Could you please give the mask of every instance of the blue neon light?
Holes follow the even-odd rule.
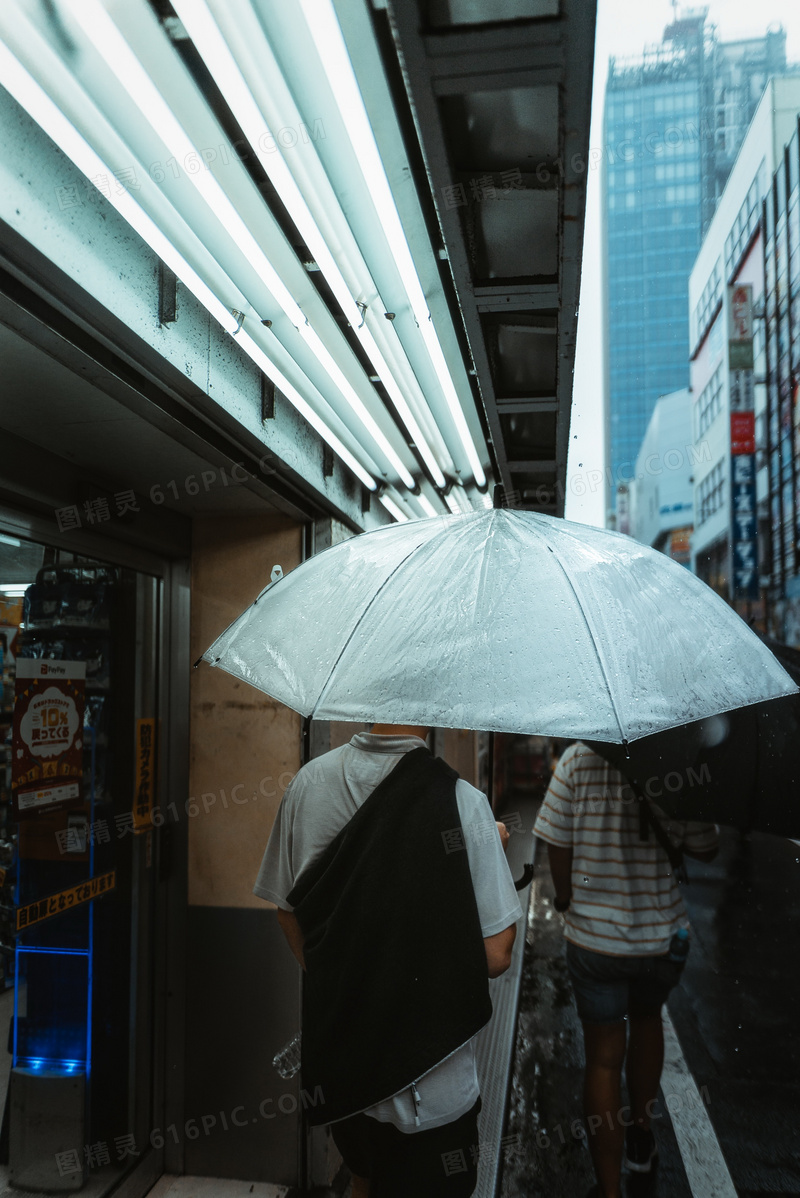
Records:
[[[35,1072],[60,1072],[70,1074],[85,1072],[83,1062],[72,1060],[60,1060],[36,1057],[38,1058],[22,1058],[17,1062],[18,1067],[30,1069]]]

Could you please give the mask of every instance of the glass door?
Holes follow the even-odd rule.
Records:
[[[0,728],[6,761],[0,796],[0,968],[0,1099],[5,1101],[0,1146],[0,1179],[28,1189],[104,1194],[152,1153],[153,1035],[155,871],[153,817],[158,769],[158,631],[161,581],[146,574],[0,533],[0,645],[3,655],[3,697]],[[7,1053],[1,1051],[8,1028]]]

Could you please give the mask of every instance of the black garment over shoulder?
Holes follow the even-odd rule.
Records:
[[[306,1110],[310,1125],[334,1122],[374,1105],[410,1084],[476,1034],[492,1014],[485,949],[455,793],[456,772],[422,747],[406,753],[319,857],[303,871],[288,897],[304,936],[305,979],[301,1060],[303,1090],[322,1095]]]

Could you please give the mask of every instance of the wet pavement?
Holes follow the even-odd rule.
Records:
[[[793,842],[754,832],[749,838],[725,830],[718,859],[706,866],[690,863],[691,879],[686,896],[695,940],[683,984],[669,1004],[685,1056],[699,1085],[709,1085],[708,1113],[740,1198],[759,1198],[767,1194],[800,1195],[800,891],[800,848]]]
[[[756,833],[749,837],[723,829],[720,855],[712,864],[689,863],[690,882],[683,889],[695,936],[682,984],[670,997],[669,1012],[677,1037],[673,1058],[665,1069],[655,1129],[661,1161],[655,1179],[628,1178],[626,1192],[633,1198],[655,1195],[668,1198],[764,1198],[768,1195],[800,1196],[800,848],[793,842]],[[583,1198],[594,1178],[580,1121],[583,1057],[581,1028],[573,1006],[564,957],[561,921],[550,905],[552,893],[545,854],[539,852],[528,917],[515,1062],[505,1143],[501,1198]]]

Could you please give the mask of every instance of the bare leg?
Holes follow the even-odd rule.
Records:
[[[352,1179],[351,1198],[368,1198],[369,1192],[369,1179],[352,1174]]]
[[[620,1198],[620,1178],[624,1128],[619,1117],[621,1102],[621,1076],[626,1046],[626,1026],[624,1022],[610,1024],[583,1023],[586,1061],[584,1081],[584,1109],[587,1125],[589,1147],[597,1179],[605,1198]]]
[[[650,1126],[651,1103],[656,1098],[663,1066],[664,1050],[663,1024],[660,1011],[658,1014],[638,1015],[631,1013],[629,1017],[630,1031],[626,1065],[626,1077],[631,1101],[632,1115],[635,1125],[647,1130]]]

